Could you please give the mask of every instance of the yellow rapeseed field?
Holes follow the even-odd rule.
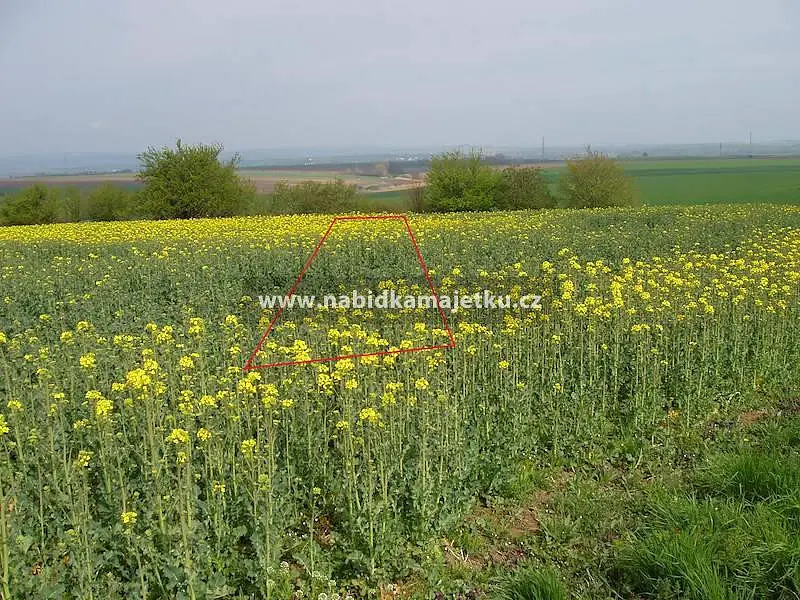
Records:
[[[244,372],[242,366],[275,312],[260,306],[258,295],[285,293],[331,221],[327,215],[158,222],[92,223],[0,228],[0,587],[8,597],[288,597],[300,590],[315,597],[346,597],[348,580],[392,578],[407,547],[425,554],[428,542],[494,485],[502,471],[524,464],[591,464],[624,459],[631,449],[671,458],[677,436],[699,436],[704,424],[751,393],[774,394],[800,370],[798,295],[800,288],[800,207],[721,207],[414,216],[410,221],[438,294],[466,296],[486,290],[518,300],[528,294],[541,295],[540,307],[446,310],[456,348],[352,359]],[[284,311],[259,360],[301,360],[447,343],[448,333],[436,309],[387,310],[310,308]],[[351,221],[334,228],[297,292],[316,294],[391,289],[400,294],[426,293],[426,284],[406,232],[398,221]]]

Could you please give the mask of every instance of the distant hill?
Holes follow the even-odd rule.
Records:
[[[338,166],[346,164],[378,162],[426,162],[433,153],[454,149],[482,148],[487,156],[502,155],[512,161],[557,160],[583,153],[587,146],[504,147],[459,145],[434,148],[308,148],[252,149],[240,151],[241,167]],[[28,176],[135,172],[140,167],[135,153],[101,153],[77,152],[73,153],[48,153],[19,156],[0,156],[0,177],[23,177]],[[631,158],[647,156],[669,158],[673,157],[762,156],[800,156],[800,141],[776,141],[765,143],[739,143],[661,144],[591,145],[592,149],[624,158]],[[224,159],[232,156],[233,152],[223,152]]]

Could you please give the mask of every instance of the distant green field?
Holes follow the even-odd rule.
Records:
[[[408,196],[408,190],[392,190],[390,191],[377,192],[369,193],[369,198],[378,201],[387,205],[395,207],[399,210],[407,208]]]
[[[647,205],[732,203],[760,202],[781,203],[800,203],[800,159],[735,159],[677,160],[643,160],[624,163],[625,171],[633,177],[643,203]],[[554,190],[558,194],[558,180],[565,167],[556,167],[545,171]]]

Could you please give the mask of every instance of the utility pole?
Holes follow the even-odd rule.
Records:
[[[723,151],[723,145],[720,141],[719,148],[719,156],[722,157]]]
[[[545,154],[545,140],[544,136],[542,136],[541,141],[541,156],[542,160],[544,160]]]

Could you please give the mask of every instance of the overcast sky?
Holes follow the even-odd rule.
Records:
[[[800,2],[796,0],[545,0],[408,0],[396,2],[349,0],[0,0],[0,154],[84,151],[138,151],[151,144],[171,143],[179,136],[188,141],[220,141],[230,150],[284,147],[335,146],[421,147],[472,144],[487,146],[538,146],[542,135],[552,144],[744,141],[752,128],[755,140],[800,139]]]

